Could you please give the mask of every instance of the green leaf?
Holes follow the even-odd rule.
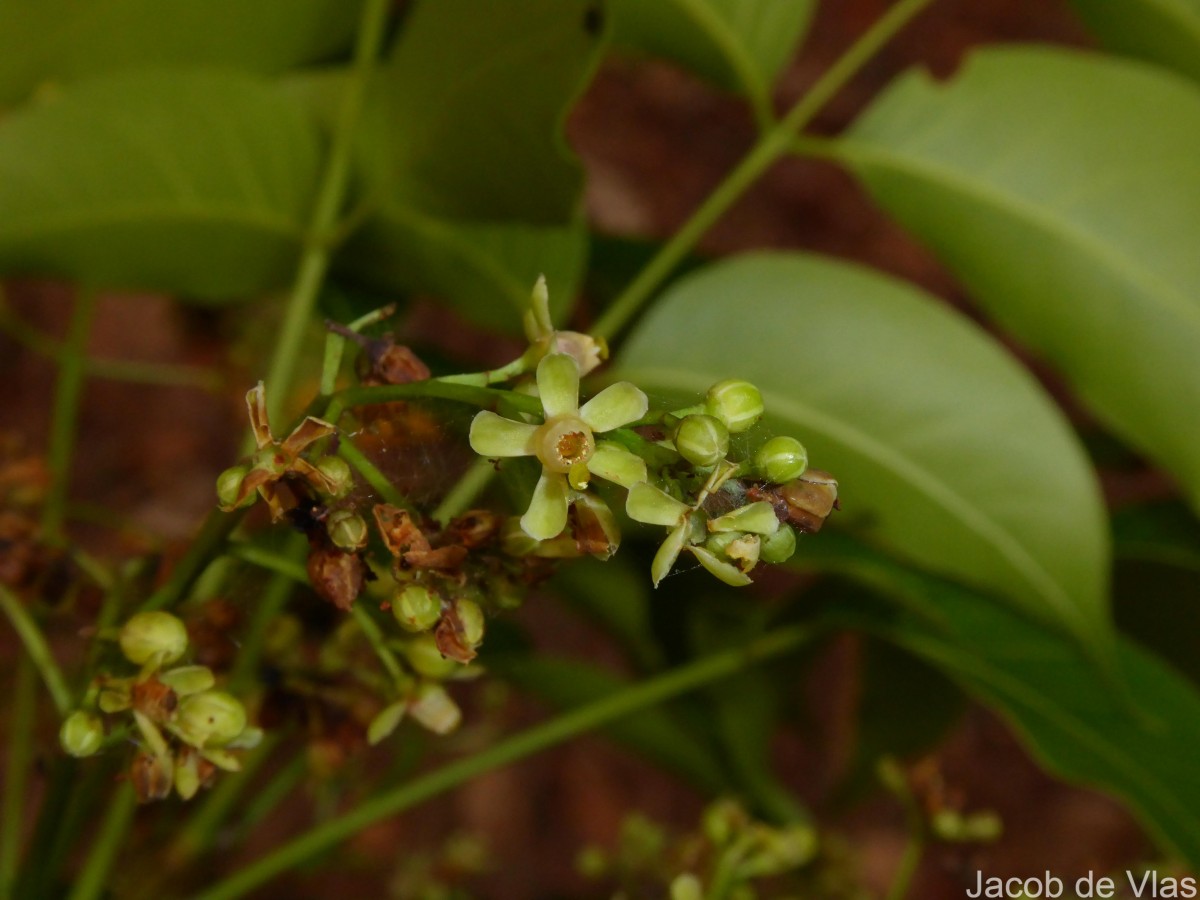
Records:
[[[1122,639],[1117,650],[1118,670],[1128,691],[1114,691],[1112,683],[1096,675],[1095,667],[1077,644],[990,599],[948,582],[909,570],[832,535],[822,546],[805,545],[801,564],[845,572],[877,593],[899,600],[899,606],[842,597],[825,612],[829,618],[880,635],[939,668],[983,702],[1003,715],[1047,769],[1072,782],[1103,789],[1124,799],[1163,846],[1193,865],[1200,864],[1200,781],[1195,774],[1195,748],[1200,740],[1200,696],[1188,682],[1131,641]],[[1136,698],[1135,707],[1123,694]]]
[[[561,132],[565,114],[594,71],[602,39],[592,26],[593,0],[512,0],[500,5],[487,0],[426,0],[415,5],[394,53],[377,77],[365,124],[362,156],[368,176],[367,197],[379,210],[348,248],[343,263],[354,272],[390,288],[442,294],[475,320],[516,330],[537,274],[547,273],[552,302],[561,310],[574,296],[582,271],[586,242],[579,215],[583,171],[566,146]]]
[[[813,0],[663,0],[612,0],[611,9],[615,23],[614,38],[618,43],[673,60],[720,86],[741,92],[762,105],[769,104],[771,86],[785,65],[789,62],[817,7]]]
[[[1188,412],[1200,407],[1200,258],[1194,238],[1200,230],[1200,168],[1195,162],[1200,141],[1200,91],[1192,83],[1142,65],[1046,49],[1005,49],[981,52],[950,82],[938,85],[919,72],[904,77],[877,100],[835,150],[885,208],[927,243],[998,321],[1061,368],[1076,389],[1114,431],[1174,473],[1200,505],[1200,418]]]
[[[1200,2],[1191,0],[1072,0],[1073,6],[1087,25],[1109,49],[1169,67],[1195,79],[1200,79]]]
[[[669,710],[658,708],[624,718],[605,729],[611,737],[708,792],[718,792],[727,785],[719,765],[700,741],[678,724]],[[569,660],[540,657],[489,660],[489,665],[503,677],[562,711],[604,698],[628,686],[628,681],[593,665]]]
[[[632,380],[648,392],[693,404],[713,382],[730,377],[747,378],[761,389],[767,410],[765,431],[794,435],[807,445],[813,465],[839,478],[842,511],[833,518],[925,565],[994,591],[1018,606],[1074,634],[1101,652],[1110,640],[1107,610],[1108,543],[1103,511],[1093,473],[1060,412],[1032,379],[998,344],[959,315],[911,287],[855,266],[800,254],[747,256],[712,266],[675,284],[641,323],[618,358],[616,377]]]
[[[162,70],[151,74],[117,74],[82,83],[0,119],[0,268],[6,273],[55,273],[104,287],[153,289],[186,293],[208,299],[225,299],[279,286],[291,276],[321,159],[320,134],[299,108],[253,76],[231,72]]]
[[[37,85],[69,82],[88,76],[149,65],[210,64],[270,73],[327,57],[348,47],[359,19],[363,0],[210,0],[172,0],[168,5],[156,0],[12,0],[0,5],[0,33],[4,38],[4,53],[0,55],[0,106],[25,98]]]

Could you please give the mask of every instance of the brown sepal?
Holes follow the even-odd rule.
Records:
[[[160,681],[157,676],[153,675],[148,678],[134,683],[131,689],[131,707],[142,713],[156,723],[165,723],[178,707],[178,698],[174,690]]]
[[[310,582],[317,594],[343,611],[348,611],[361,591],[367,576],[366,566],[358,553],[345,551],[331,545],[315,544],[311,546],[307,562],[307,570]]]
[[[436,645],[443,656],[465,665],[471,662],[477,655],[475,649],[465,642],[463,638],[463,626],[453,605],[450,605],[443,614],[434,631]]]

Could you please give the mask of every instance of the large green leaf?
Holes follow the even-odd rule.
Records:
[[[369,177],[369,195],[380,209],[348,250],[346,266],[387,286],[442,294],[480,321],[517,327],[537,273],[547,272],[554,301],[568,301],[577,288],[587,244],[578,219],[583,172],[562,139],[562,119],[594,69],[602,37],[592,26],[593,0],[512,0],[501,5],[487,0],[424,0],[414,8],[394,54],[379,74],[366,119],[364,158]]]
[[[814,465],[833,472],[840,482],[843,511],[834,516],[924,564],[995,591],[1025,609],[1099,647],[1108,641],[1107,589],[1108,547],[1103,512],[1092,472],[1062,416],[1029,375],[984,332],[914,288],[854,266],[799,254],[749,256],[715,265],[675,284],[641,323],[618,358],[618,376],[690,404],[718,379],[734,376],[749,379],[763,390],[769,430],[795,435],[807,444]]]
[[[1117,670],[1125,685],[1121,691],[1101,677],[1077,644],[991,600],[959,586],[903,568],[832,534],[822,548],[813,543],[803,548],[801,564],[842,571],[880,593],[900,601],[899,607],[873,602],[870,598],[839,596],[825,614],[855,628],[863,628],[892,641],[945,672],[969,692],[1005,717],[1049,770],[1070,781],[1106,790],[1124,799],[1163,846],[1193,865],[1200,864],[1200,783],[1195,766],[1195,749],[1200,741],[1200,694],[1184,679],[1131,641],[1123,639],[1117,649]]]
[[[1200,1],[1192,0],[1072,0],[1072,4],[1086,23],[1110,49],[1170,67],[1195,79],[1200,79]]]
[[[763,105],[769,101],[771,87],[781,70],[789,62],[816,9],[814,0],[657,0],[612,0],[611,9],[615,24],[615,41],[673,60],[725,88],[741,92]]]
[[[364,0],[172,0],[168,4],[157,0],[8,0],[0,5],[0,106],[22,99],[40,84],[58,84],[97,74],[152,64],[213,64],[269,73],[329,56],[349,45]]]
[[[875,199],[932,247],[984,307],[1023,340],[1057,364],[1083,396],[1113,429],[1174,473],[1200,505],[1200,417],[1188,413],[1200,405],[1200,258],[1195,239],[1200,230],[1200,90],[1190,82],[1143,65],[1046,49],[1005,49],[979,52],[951,83],[938,84],[918,72],[904,77],[880,97],[834,150],[860,176]]]
[[[5,272],[57,273],[101,286],[163,289],[216,300],[281,285],[293,267],[321,158],[321,140],[316,128],[296,105],[253,76],[226,71],[165,70],[115,74],[75,85],[0,119],[0,268]]]

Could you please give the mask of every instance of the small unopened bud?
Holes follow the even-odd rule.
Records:
[[[670,886],[670,900],[703,900],[704,893],[702,884],[696,875],[689,872],[678,875],[672,882]]]
[[[326,521],[326,531],[333,544],[345,551],[357,551],[366,545],[368,537],[368,526],[362,516],[352,510],[346,509],[341,509],[331,512]]]
[[[199,769],[200,757],[195,753],[186,748],[175,760],[174,773],[174,788],[179,797],[186,801],[194,797],[201,787],[201,777]]]
[[[238,699],[223,691],[208,691],[183,698],[177,713],[176,727],[180,736],[193,747],[220,746],[233,740],[246,728],[247,716],[245,708]]]
[[[159,674],[158,679],[162,684],[170,688],[180,697],[197,693],[211,689],[215,683],[215,678],[211,670],[204,666],[182,666]]]
[[[127,621],[120,631],[119,642],[123,653],[128,660],[139,666],[153,661],[159,665],[169,664],[183,656],[188,644],[187,631],[182,621],[169,613],[158,611],[149,611],[136,614]]]
[[[335,497],[341,497],[348,493],[353,486],[353,475],[347,462],[339,456],[328,455],[320,458],[316,463],[316,467],[325,478],[331,494]]]
[[[774,534],[763,537],[761,542],[760,557],[765,563],[778,564],[785,562],[794,554],[796,547],[796,536],[794,530],[789,526],[780,527]]]
[[[249,472],[249,467],[245,465],[236,465],[225,470],[217,477],[216,490],[220,508],[224,511],[230,511],[241,505],[247,505],[253,501],[253,491],[243,498],[241,492],[243,483]]]
[[[391,606],[393,615],[402,628],[415,633],[428,631],[436,624],[441,615],[441,603],[439,598],[422,585],[411,584],[394,594]]]
[[[755,456],[755,464],[766,479],[777,484],[782,484],[801,476],[807,468],[808,462],[807,450],[797,439],[787,436],[778,436],[768,441],[761,446]]]
[[[445,678],[453,674],[460,668],[460,664],[443,656],[432,634],[424,633],[407,642],[404,652],[407,660],[411,666],[418,674],[435,679]]]
[[[718,419],[711,415],[696,414],[684,417],[677,426],[674,437],[676,449],[686,460],[694,465],[704,467],[712,466],[725,457],[729,446],[729,429]]]
[[[460,599],[455,602],[455,611],[458,617],[461,641],[472,647],[477,647],[483,642],[485,623],[483,611],[477,603],[468,599]]]
[[[707,392],[705,404],[706,412],[722,421],[731,433],[739,433],[748,429],[761,417],[764,411],[763,399],[757,387],[747,381],[735,379],[729,379],[713,385]]]
[[[80,758],[90,756],[98,751],[104,740],[104,728],[102,720],[94,714],[83,710],[76,710],[62,724],[59,734],[60,746],[71,756]]]

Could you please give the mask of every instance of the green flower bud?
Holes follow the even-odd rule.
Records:
[[[790,527],[785,526],[780,528],[774,533],[762,538],[760,557],[765,563],[778,564],[785,562],[794,554],[796,547],[796,536],[794,530]]]
[[[415,633],[426,632],[436,624],[441,615],[441,603],[438,597],[423,586],[416,584],[411,584],[397,591],[392,600],[391,606],[393,615],[400,626],[406,630]]]
[[[185,751],[175,761],[173,777],[174,789],[181,799],[188,800],[195,796],[201,786],[201,779],[199,771],[199,756],[193,752]]]
[[[463,642],[473,648],[479,646],[483,641],[485,626],[484,614],[478,603],[468,599],[460,599],[455,602],[455,608],[461,628],[460,636]]]
[[[211,670],[203,666],[183,666],[159,674],[159,680],[174,691],[179,697],[197,693],[211,689],[215,683],[215,678]]]
[[[678,875],[672,882],[670,886],[670,900],[703,900],[704,893],[702,884],[696,875],[689,872]]]
[[[797,439],[787,436],[778,436],[768,441],[761,446],[755,456],[755,465],[767,480],[777,484],[782,484],[799,477],[806,471],[808,463],[808,455],[804,446]]]
[[[707,392],[705,403],[706,412],[722,421],[731,433],[739,433],[751,427],[764,413],[764,405],[760,391],[752,384],[744,380],[730,379],[713,385]]]
[[[339,456],[330,455],[319,458],[316,463],[316,467],[328,481],[331,494],[335,497],[341,497],[348,493],[353,486],[353,475],[347,462]]]
[[[59,734],[60,746],[71,756],[79,758],[90,756],[97,752],[102,744],[105,734],[102,720],[94,714],[83,710],[76,710],[62,724]]]
[[[136,614],[125,623],[119,634],[119,642],[123,653],[128,660],[137,665],[153,662],[159,665],[169,664],[183,656],[188,644],[187,631],[182,621],[169,613],[158,611],[149,611]]]
[[[223,691],[207,691],[183,698],[178,709],[175,725],[179,736],[187,743],[195,747],[220,746],[233,740],[246,728],[247,716],[245,708],[238,699]]]
[[[713,416],[700,414],[685,416],[677,426],[674,437],[676,448],[683,457],[694,465],[704,467],[712,466],[725,457],[729,446],[729,431],[721,421]]]
[[[443,656],[432,633],[424,633],[407,642],[404,652],[407,660],[413,669],[420,675],[435,679],[442,679],[450,676],[459,670],[460,664]]]
[[[349,509],[341,509],[331,512],[326,521],[326,531],[333,544],[344,551],[356,551],[366,545],[368,536],[368,526],[362,516]]]
[[[239,499],[243,483],[250,470],[247,465],[238,465],[226,469],[217,477],[216,490],[220,508],[226,511],[231,511],[239,505],[248,505],[253,502],[253,491],[244,498]]]

